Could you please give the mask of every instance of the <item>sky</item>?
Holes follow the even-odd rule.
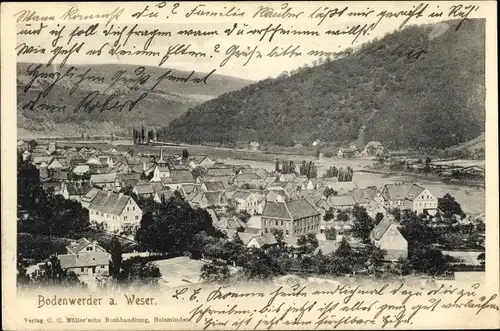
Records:
[[[66,24],[57,45],[69,49],[72,44],[85,43],[80,52],[71,56],[67,63],[80,64],[118,63],[138,65],[159,66],[161,60],[169,48],[181,45],[189,45],[188,51],[198,52],[199,56],[172,55],[161,65],[162,67],[201,72],[209,72],[216,68],[216,73],[253,80],[258,80],[277,76],[284,71],[290,71],[306,64],[311,65],[319,56],[307,55],[310,51],[333,52],[340,52],[348,48],[354,48],[366,42],[398,30],[405,17],[389,19],[385,18],[378,23],[375,29],[353,42],[354,35],[324,35],[327,30],[346,30],[354,25],[375,23],[379,18],[366,19],[360,18],[348,20],[326,20],[318,26],[318,20],[254,20],[220,19],[195,23],[184,21],[173,23],[151,24],[140,23],[136,28],[137,33],[130,36],[125,44],[126,34],[135,24],[114,22],[106,27],[101,22],[92,36],[78,35],[69,40],[70,33],[78,27],[80,31],[85,31],[91,24]],[[53,56],[50,52],[53,48],[51,44],[55,37],[48,32],[52,30],[59,31],[64,24],[47,24],[38,35],[30,35],[18,34],[23,30],[31,30],[39,28],[39,24],[26,25],[18,24],[17,45],[29,45],[39,48],[45,48],[45,54],[22,54],[17,57],[18,62],[46,62]],[[238,36],[235,32],[229,37],[223,31],[234,27],[235,22],[239,27],[248,30],[265,28],[272,24],[273,28],[280,24],[283,29],[317,31],[320,36],[292,35],[275,35],[272,41],[268,41],[270,33],[264,40],[259,40],[260,36],[244,34]],[[122,49],[133,52],[143,48],[152,31],[157,29],[164,33],[170,32],[171,36],[155,36],[146,51],[158,52],[159,56],[144,56],[110,55],[109,51],[118,36],[104,35],[105,30],[120,31],[126,27],[125,33],[118,42]],[[178,31],[187,29],[209,31],[217,31],[218,35],[195,37],[179,36]],[[301,56],[286,56],[272,57],[266,56],[276,47],[278,51],[288,48],[301,52]],[[424,24],[444,20],[422,18],[418,20],[409,20],[408,25],[413,23]],[[101,56],[87,55],[87,50],[98,49],[105,43]],[[247,57],[237,53],[255,49],[257,47],[253,56],[246,65]],[[54,62],[60,62],[64,56],[59,55]],[[136,35],[140,33],[150,33],[147,37]],[[223,65],[223,61],[230,56],[228,62]],[[257,51],[261,54],[262,58],[257,58]],[[204,53],[204,57],[199,54]]]

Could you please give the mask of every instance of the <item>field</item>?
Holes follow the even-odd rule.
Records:
[[[178,287],[200,282],[200,272],[201,268],[204,264],[204,262],[197,260],[192,260],[187,257],[178,257],[173,259],[160,260],[153,262],[159,266],[162,275],[162,279],[160,282],[161,286],[165,286],[169,288]]]

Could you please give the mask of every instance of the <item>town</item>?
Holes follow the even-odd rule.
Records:
[[[272,171],[243,164],[228,164],[208,155],[191,155],[188,148],[167,155],[162,146],[155,146],[154,153],[139,152],[132,146],[118,146],[101,149],[91,144],[76,147],[69,143],[60,146],[57,141],[31,140],[18,142],[18,285],[23,286],[40,286],[48,284],[76,285],[91,288],[120,288],[124,286],[165,286],[169,288],[189,283],[246,279],[265,279],[288,275],[323,277],[442,277],[448,279],[464,279],[483,277],[485,261],[485,233],[484,216],[468,216],[452,195],[436,196],[424,185],[415,182],[389,183],[379,186],[357,185],[355,169],[339,165],[338,161],[353,153],[380,160],[386,154],[381,143],[370,142],[360,151],[355,145],[340,149],[326,172],[320,174],[314,162],[305,160],[296,164],[285,157],[276,160]],[[430,161],[415,162],[424,169],[430,168]],[[252,142],[248,149],[258,149],[258,143]]]

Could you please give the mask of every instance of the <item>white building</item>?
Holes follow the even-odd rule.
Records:
[[[92,199],[88,207],[89,211],[89,218],[91,222],[104,223],[107,230],[114,232],[122,232],[134,233],[139,226],[143,212],[134,200],[129,196],[123,194],[100,190]],[[85,197],[81,199],[83,203]]]

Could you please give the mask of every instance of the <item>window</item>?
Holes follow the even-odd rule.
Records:
[[[286,230],[286,235],[289,235],[289,230]]]
[[[278,226],[278,220],[276,220],[275,223],[276,226]]]
[[[92,247],[87,247],[86,250],[88,251],[92,251]]]
[[[129,211],[129,207],[127,207],[127,211]]]
[[[281,220],[281,226],[283,226],[283,220]]]
[[[124,216],[124,221],[127,221],[127,216]]]
[[[84,268],[82,266],[81,271],[82,272],[84,272]]]
[[[135,206],[133,206],[133,211],[135,211]]]
[[[99,267],[102,269],[104,269],[106,267],[103,265]]]
[[[137,214],[135,217],[135,220],[138,220],[139,218]]]
[[[267,228],[264,229],[266,234],[267,232],[268,234],[268,229]]]

